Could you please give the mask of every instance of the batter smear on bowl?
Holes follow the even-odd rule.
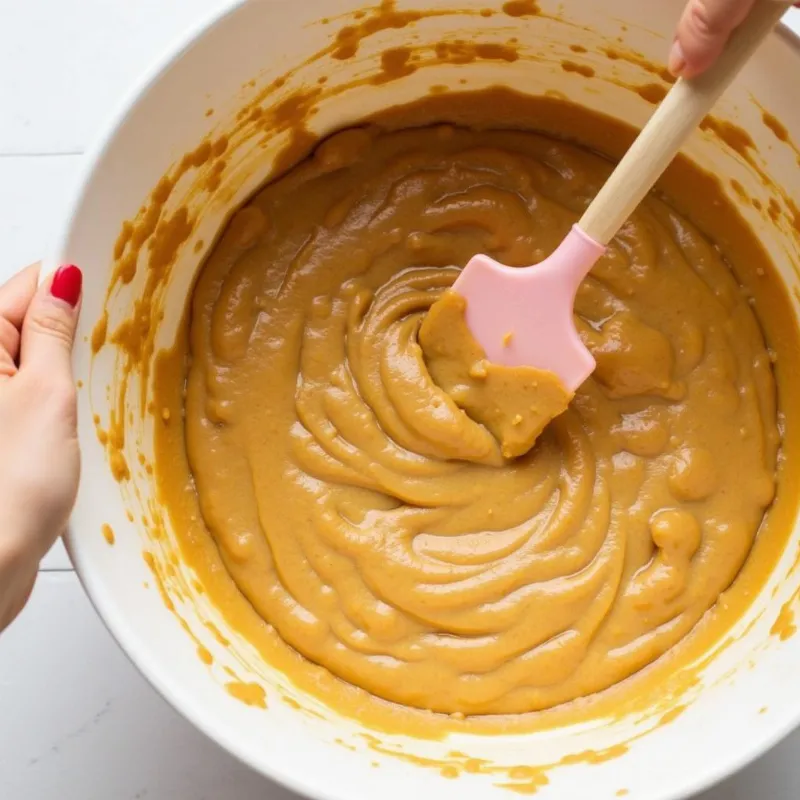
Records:
[[[225,569],[213,571],[221,597],[241,597],[293,650],[343,680],[398,704],[453,714],[507,714],[546,709],[613,687],[683,641],[742,569],[775,491],[779,437],[774,376],[759,324],[724,257],[685,217],[653,195],[644,202],[582,285],[576,303],[578,328],[598,367],[571,399],[523,369],[497,376],[475,353],[459,307],[444,308],[452,324],[431,326],[425,317],[472,255],[482,252],[512,266],[541,262],[564,237],[611,170],[607,161],[577,146],[531,132],[434,125],[400,131],[367,126],[340,132],[318,146],[312,156],[267,186],[233,217],[199,274],[177,357],[158,368],[165,401],[182,403],[185,423],[160,426],[157,470],[161,491],[188,549],[213,547]],[[463,347],[464,371],[442,370],[441,356],[456,341]],[[535,422],[542,403],[554,420],[543,429]]]

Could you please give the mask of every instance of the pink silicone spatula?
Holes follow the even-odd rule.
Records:
[[[595,369],[595,360],[581,341],[573,321],[573,306],[578,286],[605,251],[607,245],[662,174],[687,139],[791,4],[772,0],[758,0],[747,19],[732,36],[722,56],[711,69],[695,79],[678,79],[579,221],[552,255],[535,266],[519,268],[505,266],[485,255],[473,256],[452,287],[467,300],[466,322],[491,362],[511,366],[528,365],[555,373],[568,391],[575,391]]]

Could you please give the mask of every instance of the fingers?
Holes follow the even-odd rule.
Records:
[[[26,311],[36,291],[38,282],[39,264],[34,264],[13,277],[5,284],[0,287],[0,379],[13,375],[17,370],[16,362],[19,356],[20,332]]]
[[[743,22],[758,0],[689,0],[681,17],[669,58],[668,67],[671,73],[677,77],[690,78],[695,77],[710,67],[720,55],[732,32]]]
[[[60,267],[39,289],[33,298],[25,316],[22,327],[20,362],[20,371],[37,372],[43,375],[54,375],[67,378],[71,383],[71,351],[77,323],[82,286],[82,274],[78,267],[69,265]]]
[[[694,77],[708,68],[717,59],[734,29],[742,23],[754,5],[755,0],[689,0],[680,20],[669,60],[668,67],[674,75],[686,78]]]
[[[40,264],[36,263],[27,267],[15,275],[6,283],[0,287],[0,315],[6,319],[17,328],[21,328],[27,309],[37,289],[39,276]]]

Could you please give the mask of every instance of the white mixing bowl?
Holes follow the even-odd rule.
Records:
[[[94,361],[87,340],[103,309],[115,244],[123,221],[134,217],[162,175],[207,134],[232,124],[238,109],[267,85],[326,46],[362,0],[254,0],[229,4],[154,69],[127,103],[88,162],[86,175],[51,263],[75,262],[86,270],[84,307],[74,364],[80,381],[80,433],[84,462],[82,485],[68,540],[74,564],[97,609],[126,652],[159,691],[202,731],[255,769],[310,797],[343,800],[404,800],[408,797],[508,798],[501,776],[465,768],[457,781],[407,755],[442,760],[453,750],[497,764],[538,766],[558,762],[563,756],[589,750],[604,752],[654,724],[652,719],[632,718],[515,736],[454,736],[443,742],[383,735],[381,750],[406,753],[406,758],[375,750],[356,721],[338,717],[292,686],[278,671],[259,663],[252,650],[190,586],[171,598],[192,636],[167,607],[141,554],[148,549],[156,559],[168,557],[172,533],[157,543],[139,519],[153,497],[152,477],[136,466],[136,452],[152,453],[152,421],[139,419],[137,376],[131,379],[125,450],[133,475],[122,488],[114,479],[91,417],[96,413],[105,422],[111,409],[106,387],[118,380],[112,348],[106,346]],[[451,38],[504,41],[512,34],[530,58],[429,67],[399,81],[358,88],[321,103],[312,123],[318,132],[333,130],[370,112],[426,94],[431,83],[472,89],[499,82],[536,95],[551,90],[640,126],[654,107],[634,93],[602,79],[614,71],[632,83],[651,83],[654,77],[632,63],[610,61],[592,49],[606,41],[662,61],[683,0],[572,0],[564,6],[573,26],[549,18],[513,19],[505,15],[442,15],[402,28],[388,28],[363,41],[356,58],[338,62],[325,57],[296,70],[284,91],[328,77],[329,88],[378,68],[380,51],[418,36],[417,43]],[[549,770],[538,797],[612,799],[623,789],[631,800],[672,800],[700,790],[751,761],[800,722],[800,636],[781,641],[769,631],[784,606],[800,588],[800,570],[792,572],[800,531],[797,527],[779,565],[734,632],[739,636],[704,667],[700,683],[688,692],[684,713],[633,742],[614,759],[581,760]],[[757,146],[765,171],[800,198],[800,169],[796,154],[764,125],[756,101],[776,114],[791,133],[800,139],[800,105],[797,93],[800,46],[785,29],[775,34],[720,104],[719,114],[747,129]],[[212,242],[230,210],[264,180],[280,140],[261,148],[244,144],[235,153],[239,165],[204,208],[200,223],[180,251],[167,288],[158,344],[172,342],[186,294],[200,261],[194,245]],[[736,178],[753,197],[767,192],[752,168],[710,135],[698,134],[688,153],[722,177]],[[773,225],[748,204],[741,211],[760,232],[794,298],[798,297],[797,234],[786,224]],[[267,709],[245,705],[224,691],[225,667],[266,688]],[[141,268],[134,281],[112,297],[112,321],[126,317],[145,277]],[[592,64],[598,75],[594,80],[559,68],[563,57]],[[451,8],[446,0],[399,0],[400,8]],[[475,11],[498,0],[460,0],[452,5]],[[231,643],[225,647],[203,622],[213,619]],[[321,713],[317,716],[279,700],[282,693]],[[197,657],[198,640],[214,659],[211,667]],[[107,523],[117,535],[111,548],[100,532]],[[590,49],[585,55],[568,50],[576,41]],[[541,0],[545,11],[557,12],[556,0]],[[125,510],[137,511],[132,523]]]

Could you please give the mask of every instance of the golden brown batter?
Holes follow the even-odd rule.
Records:
[[[465,319],[466,300],[453,290],[447,290],[428,310],[419,328],[419,341],[428,371],[435,385],[445,391],[444,397],[437,398],[453,417],[456,434],[462,442],[466,434],[465,426],[474,427],[472,423],[477,422],[488,430],[497,442],[489,440],[490,451],[487,463],[501,465],[504,459],[516,458],[528,452],[549,422],[566,410],[572,397],[553,373],[528,366],[509,367],[490,363],[481,347],[472,336]]]
[[[161,481],[171,507],[199,508],[203,523],[191,529],[198,543],[210,533],[237,588],[291,647],[345,680],[398,703],[452,713],[513,713],[546,708],[608,688],[644,667],[681,641],[730,584],[746,559],[775,486],[778,435],[773,374],[756,319],[721,255],[688,221],[658,199],[648,198],[586,280],[577,298],[578,328],[599,363],[596,372],[526,454],[506,460],[497,439],[505,436],[486,415],[485,397],[468,404],[438,370],[431,341],[424,357],[418,338],[427,311],[473,254],[483,251],[508,264],[535,264],[555,248],[611,170],[606,161],[582,149],[529,132],[468,130],[447,125],[406,131],[347,130],[322,143],[311,158],[266,188],[235,216],[204,267],[191,302],[184,436],[171,436],[158,458],[162,476],[187,464],[191,473]],[[509,448],[507,455],[524,452],[531,441]]]

